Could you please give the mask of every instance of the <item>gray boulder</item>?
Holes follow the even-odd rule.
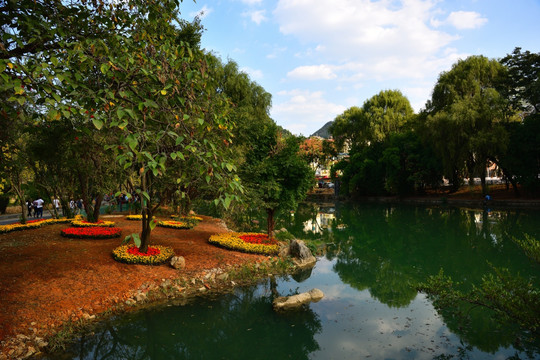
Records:
[[[175,256],[171,258],[170,263],[170,264],[173,268],[181,270],[185,268],[185,259],[181,256]]]
[[[309,249],[302,240],[294,239],[291,243],[289,249],[289,253],[292,259],[296,266],[300,268],[313,267],[316,263],[316,258],[314,257]]]
[[[308,292],[286,297],[279,297],[273,300],[273,306],[274,310],[279,311],[284,311],[297,309],[303,305],[312,302],[318,302],[325,296],[321,290],[314,288]]]

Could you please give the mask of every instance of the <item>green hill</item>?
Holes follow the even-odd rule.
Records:
[[[330,138],[330,134],[329,129],[333,122],[334,121],[329,121],[321,128],[312,134],[311,136],[317,136],[321,137],[325,139],[329,139]]]

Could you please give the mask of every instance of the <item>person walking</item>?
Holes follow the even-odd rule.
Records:
[[[72,199],[71,198],[69,205],[71,211],[73,215],[76,215],[77,214],[76,209],[76,204],[74,200]]]
[[[57,216],[61,215],[60,214],[59,212],[60,208],[60,202],[58,198],[54,198],[53,201],[53,205],[55,209]]]
[[[77,202],[78,214],[82,214],[83,204],[83,200],[80,198]]]
[[[28,214],[27,212],[27,217],[31,217],[32,215],[33,203],[31,199],[28,199],[26,202],[27,210]]]
[[[37,200],[35,200],[36,208],[36,212],[35,217],[40,218],[44,217],[43,216],[43,209],[44,201],[39,195]]]

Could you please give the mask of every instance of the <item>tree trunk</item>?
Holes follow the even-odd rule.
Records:
[[[100,210],[101,204],[103,200],[103,194],[98,194],[96,197],[96,202],[93,209],[93,218],[95,222],[99,221]]]
[[[460,184],[461,182],[459,178],[459,171],[457,170],[453,170],[452,173],[452,185],[450,189],[450,193],[453,193],[459,190]]]
[[[27,219],[26,215],[27,211],[27,209],[24,197],[24,190],[22,189],[22,185],[21,176],[19,172],[16,172],[12,178],[12,185],[15,190],[16,191],[18,200],[21,207],[22,213],[21,223],[26,224]]]
[[[153,213],[150,207],[148,200],[142,194],[147,192],[147,182],[146,173],[142,172],[141,177],[141,190],[142,190],[141,197],[142,223],[141,240],[141,244],[138,250],[142,253],[146,253],[148,250],[148,246],[151,232],[150,223]]]
[[[274,230],[275,222],[274,216],[275,212],[275,209],[267,209],[267,229],[268,237],[269,239],[273,239]]]
[[[481,181],[482,195],[486,196],[488,192],[488,188],[486,182],[486,167],[484,166],[482,170],[481,177]]]
[[[141,238],[141,244],[138,250],[142,253],[147,253],[150,238],[151,230],[150,223],[152,220],[152,216],[153,218],[151,211],[143,206],[142,215],[142,228],[141,235],[140,240]]]

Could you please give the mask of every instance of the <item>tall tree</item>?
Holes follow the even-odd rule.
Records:
[[[511,120],[506,111],[507,107],[504,99],[497,90],[499,84],[507,74],[504,68],[498,61],[481,56],[472,56],[454,64],[451,70],[441,74],[433,91],[432,99],[428,103],[426,107],[429,114],[427,118],[430,137],[433,145],[443,162],[445,174],[452,181],[452,190],[457,190],[463,177],[468,175],[471,179],[478,175],[481,179],[484,192],[488,191],[485,182],[487,160],[496,159],[496,154],[504,153],[508,140],[503,124]]]
[[[337,148],[341,149],[346,142],[352,147],[359,146],[363,146],[370,143],[384,140],[389,134],[400,132],[404,129],[405,124],[411,119],[414,112],[407,98],[398,90],[386,90],[380,92],[364,102],[362,108],[354,107],[349,108],[342,114],[338,115],[330,128],[330,132],[336,141]]]
[[[299,139],[293,136],[285,138],[281,137],[274,122],[270,123],[261,130],[262,134],[252,146],[251,150],[246,155],[246,161],[241,166],[239,172],[251,202],[264,209],[267,215],[267,231],[269,238],[273,237],[276,214],[282,210],[294,210],[298,202],[303,199],[314,183],[314,173],[304,158],[300,155]]]
[[[12,0],[6,4],[2,54],[2,65],[6,69],[0,81],[0,91],[13,94],[8,100],[14,104],[28,103],[37,108],[36,113],[50,121],[59,120],[63,117],[70,119],[75,112],[85,123],[112,133],[116,139],[108,148],[116,153],[116,160],[127,170],[131,170],[138,175],[137,191],[143,201],[143,217],[140,250],[146,252],[152,226],[152,213],[186,180],[179,173],[171,174],[187,158],[194,159],[190,172],[198,174],[208,182],[218,173],[224,180],[217,201],[226,206],[232,201],[231,193],[238,189],[238,182],[233,175],[234,167],[224,155],[228,150],[221,141],[230,142],[230,131],[227,116],[228,103],[215,89],[205,56],[194,44],[198,44],[200,29],[194,24],[192,31],[187,31],[185,25],[177,17],[179,0],[142,1],[134,0],[122,2],[101,0],[65,3],[59,0],[51,2]]]

